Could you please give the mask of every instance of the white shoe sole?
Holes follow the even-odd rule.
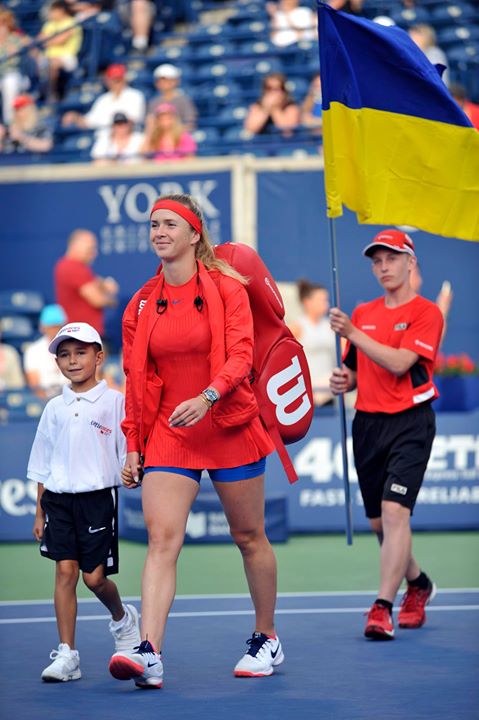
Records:
[[[272,675],[274,671],[274,667],[278,666],[284,662],[284,654],[282,650],[281,650],[280,654],[273,660],[272,667],[267,670],[261,671],[256,672],[252,670],[235,669],[233,673],[235,677],[268,677]]]
[[[44,682],[66,682],[81,679],[81,671],[82,670],[78,669],[70,673],[61,675],[62,674],[48,673],[42,673],[41,678]]]

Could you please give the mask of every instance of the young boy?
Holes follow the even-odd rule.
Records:
[[[38,483],[38,498],[33,533],[40,545],[40,553],[56,562],[54,601],[60,644],[49,656],[54,661],[42,671],[41,678],[49,683],[76,680],[81,678],[79,654],[75,647],[75,631],[77,607],[76,588],[81,570],[85,584],[109,610],[112,616],[110,628],[118,652],[140,644],[138,611],[131,605],[123,606],[116,585],[105,576],[118,572],[117,493],[125,452],[125,444],[120,425],[124,415],[124,398],[120,392],[108,388],[105,380],[97,383],[96,372],[103,360],[102,341],[96,330],[86,323],[68,323],[61,328],[49,346],[61,371],[71,384],[64,386],[63,393],[48,402],[41,417],[30,455],[27,477]]]

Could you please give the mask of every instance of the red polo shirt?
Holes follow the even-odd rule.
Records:
[[[95,275],[89,266],[80,261],[63,256],[57,263],[54,270],[54,279],[56,302],[63,307],[67,316],[68,322],[86,322],[96,329],[102,337],[104,330],[103,309],[94,307],[80,295],[80,288],[95,279]]]
[[[357,349],[348,342],[344,356],[345,365],[357,372],[357,393],[356,409],[368,412],[396,413],[436,398],[438,394],[432,380],[434,363],[442,334],[443,320],[441,312],[434,303],[417,295],[414,299],[398,307],[387,308],[383,297],[359,306],[354,310],[351,318],[354,325],[363,332],[381,344],[396,348],[405,348],[419,354],[419,359],[403,376],[396,376],[373,361],[364,353]]]

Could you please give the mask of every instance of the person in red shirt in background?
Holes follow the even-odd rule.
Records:
[[[109,670],[116,679],[133,680],[138,687],[162,687],[163,677],[161,650],[167,617],[175,594],[177,560],[183,543],[188,514],[199,491],[202,470],[207,469],[223,507],[234,540],[241,552],[255,611],[255,627],[246,652],[233,669],[236,676],[258,677],[270,675],[285,658],[273,625],[276,596],[276,560],[264,528],[264,478],[265,459],[275,448],[259,417],[259,411],[249,379],[252,365],[254,340],[253,320],[244,278],[228,264],[215,257],[200,208],[189,195],[162,196],[153,206],[150,217],[150,237],[153,249],[163,262],[161,272],[147,283],[150,292],[142,299],[142,289],[130,300],[123,318],[123,347],[126,382],[126,415],[122,426],[127,439],[127,457],[122,476],[124,486],[134,489],[142,482],[142,506],[148,534],[148,548],[142,580],[142,642],[139,647],[112,657]]]
[[[104,308],[116,306],[119,287],[115,280],[111,277],[103,278],[95,275],[90,266],[98,255],[96,236],[90,231],[83,229],[75,229],[68,239],[66,254],[56,263],[54,270],[54,282],[56,302],[64,308],[69,323],[79,321],[88,323],[95,328],[100,335],[104,335]]]
[[[416,262],[414,243],[406,233],[390,229],[379,232],[362,253],[372,259],[373,273],[384,291],[384,296],[358,306],[350,317],[338,308],[330,309],[331,328],[347,341],[342,368],[336,368],[330,379],[330,388],[336,396],[357,387],[356,413],[352,429],[355,464],[366,514],[380,544],[380,586],[377,599],[368,614],[364,635],[374,640],[389,640],[394,638],[392,610],[395,597],[405,577],[408,585],[398,615],[399,627],[418,628],[425,623],[425,607],[435,594],[436,587],[413,557],[410,518],[423,480],[435,434],[435,415],[430,402],[439,395],[432,380],[434,362],[442,336],[443,318],[437,305],[416,294],[409,281]]]
[[[466,89],[461,83],[451,83],[449,86],[449,91],[454,99],[464,112],[471,122],[474,127],[479,131],[479,105],[474,103],[468,99]]]

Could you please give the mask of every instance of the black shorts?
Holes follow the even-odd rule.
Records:
[[[55,493],[45,489],[41,499],[41,506],[46,516],[43,539],[40,544],[40,551],[42,555],[56,561],[65,560],[76,560],[83,572],[89,573],[103,563],[105,575],[118,573],[118,488],[108,488],[99,490],[74,494],[70,493]]]
[[[385,500],[392,501],[413,510],[425,473],[435,433],[435,415],[430,404],[426,403],[402,412],[393,414],[356,411],[352,426],[353,446],[356,470],[367,518],[377,518],[381,516],[381,502]]]

